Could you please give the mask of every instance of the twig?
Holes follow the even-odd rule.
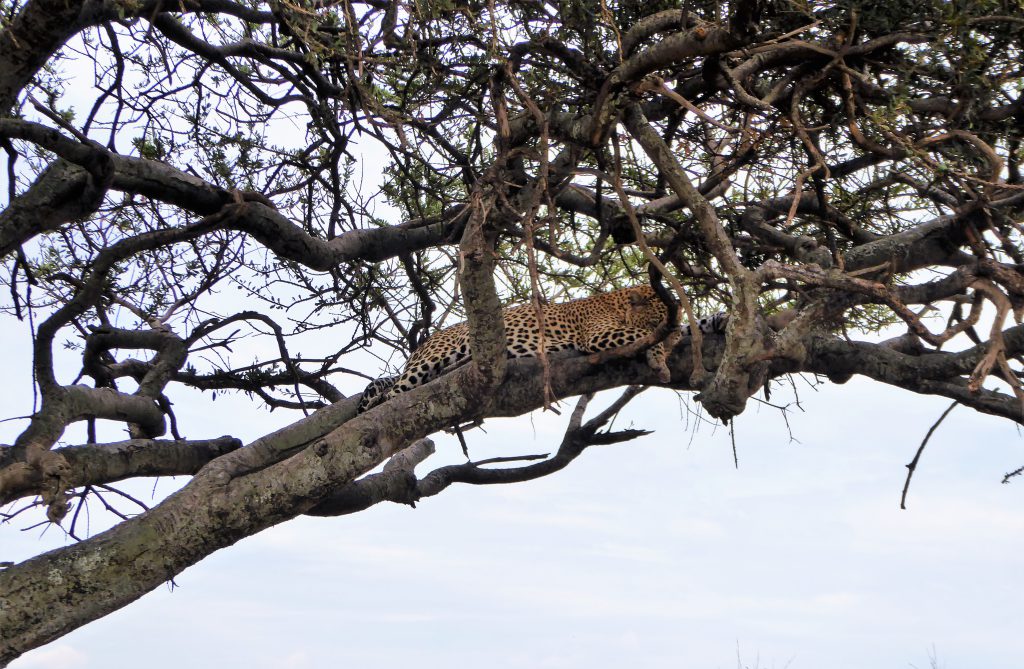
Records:
[[[918,449],[912,461],[906,465],[908,471],[907,476],[901,497],[900,506],[902,510],[906,510],[906,499],[911,479],[915,471],[921,456],[926,445],[937,428],[954,408],[959,404],[959,401],[954,401],[942,414],[935,423],[931,426]]]
[[[734,459],[734,466],[738,471],[738,457],[736,445],[735,434],[735,420],[729,420],[729,430],[733,455]]]
[[[1001,483],[1006,484],[1010,481],[1008,480],[1022,474],[1024,474],[1024,465],[1015,470],[1007,473],[1002,480]]]

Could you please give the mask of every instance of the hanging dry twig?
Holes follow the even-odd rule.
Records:
[[[911,479],[915,472],[924,449],[933,434],[942,422],[960,402],[954,401],[940,416],[932,426],[930,427],[911,462],[906,465],[908,471],[904,486],[901,494],[900,507],[902,510],[906,510],[906,499],[908,492]]]

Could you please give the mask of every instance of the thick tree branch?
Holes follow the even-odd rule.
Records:
[[[314,270],[329,270],[341,263],[362,260],[375,262],[443,244],[456,242],[464,225],[463,209],[453,209],[450,217],[420,226],[375,227],[348,231],[329,241],[316,238],[263,202],[267,202],[263,196],[242,194],[243,199],[250,199],[249,206],[216,225],[188,226],[181,228],[181,240],[191,239],[217,229],[233,229],[247,233],[285,259],[297,261]],[[112,154],[100,148],[84,145],[42,125],[11,119],[0,119],[0,136],[27,139],[38,143],[69,161],[83,165],[95,164],[98,156],[109,160],[112,167],[110,186],[113,190],[140,195],[178,206],[197,215],[208,216],[235,202],[236,194],[161,162]],[[17,208],[10,220],[0,219],[4,225],[0,237],[0,251],[5,252],[35,235],[60,224],[55,221],[48,225],[41,221],[33,221],[26,215],[33,202],[27,202]],[[57,192],[41,202],[73,200],[72,196],[58,198]],[[81,179],[72,169],[62,172],[63,179]]]
[[[134,477],[148,476],[152,477],[186,475],[194,474],[211,461],[242,446],[239,440],[227,436],[216,439],[169,441],[138,439],[102,444],[89,444],[60,448],[52,451],[67,463],[67,472],[60,482],[69,489],[92,485],[107,484]],[[42,494],[47,483],[36,471],[26,470],[25,480],[13,482],[5,486],[0,497],[0,504],[5,504],[25,496]],[[4,449],[0,448],[0,468],[13,463],[13,458],[4,458]]]
[[[99,207],[106,189],[97,185],[93,174],[85,170],[71,165],[65,161],[57,160],[44,171],[27,191],[14,199],[0,214],[0,258],[5,256],[36,235],[55,230],[68,223],[91,214]]]

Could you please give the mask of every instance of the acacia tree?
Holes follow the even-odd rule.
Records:
[[[1,0],[0,141],[6,154],[8,187],[0,224],[7,319],[32,319],[35,408],[14,443],[0,448],[0,500],[12,515],[37,506],[81,541],[0,570],[0,664],[125,605],[216,550],[300,514],[337,515],[441,493],[452,482],[509,483],[554,473],[590,445],[628,440],[643,431],[600,431],[643,384],[692,391],[709,415],[728,421],[777,376],[808,371],[840,383],[857,374],[916,393],[941,395],[981,412],[1023,423],[1021,376],[1024,329],[1011,321],[1024,304],[1021,243],[1024,13],[1015,0],[874,2],[540,2],[480,3],[149,1]],[[670,308],[665,328],[615,354],[506,361],[501,309],[506,303],[556,301],[649,281]],[[495,416],[514,416],[575,394],[582,395],[557,454],[541,462],[445,466],[417,479],[412,468],[431,453],[431,433]],[[355,388],[382,371],[363,351],[400,360],[439,327],[466,319],[471,333],[472,363],[358,416]],[[294,424],[244,445],[235,437],[181,439],[172,400],[187,390],[246,393],[254,406],[297,411]],[[75,510],[123,478],[192,474],[182,490],[95,537],[75,535]],[[730,313],[725,336],[694,336],[676,345],[667,377],[635,355],[684,321],[720,308]],[[605,412],[585,421],[586,398],[595,391],[630,386]],[[904,322],[907,335],[881,342],[868,334]],[[973,340],[948,351],[942,345],[961,333]]]

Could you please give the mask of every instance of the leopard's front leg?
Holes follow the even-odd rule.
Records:
[[[681,338],[681,334],[678,330],[674,330],[662,341],[648,348],[646,354],[647,362],[651,369],[658,373],[659,382],[668,383],[671,379],[671,374],[667,362],[668,351],[672,351]]]
[[[682,336],[677,332],[671,332],[664,341],[650,345],[654,332],[643,328],[599,329],[586,333],[580,351],[591,354],[590,362],[599,363],[614,357],[636,355],[644,346],[648,346],[646,355],[649,366],[658,373],[659,382],[668,383],[672,377],[667,364],[666,345],[670,351]],[[600,355],[603,353],[610,353],[613,355]]]

